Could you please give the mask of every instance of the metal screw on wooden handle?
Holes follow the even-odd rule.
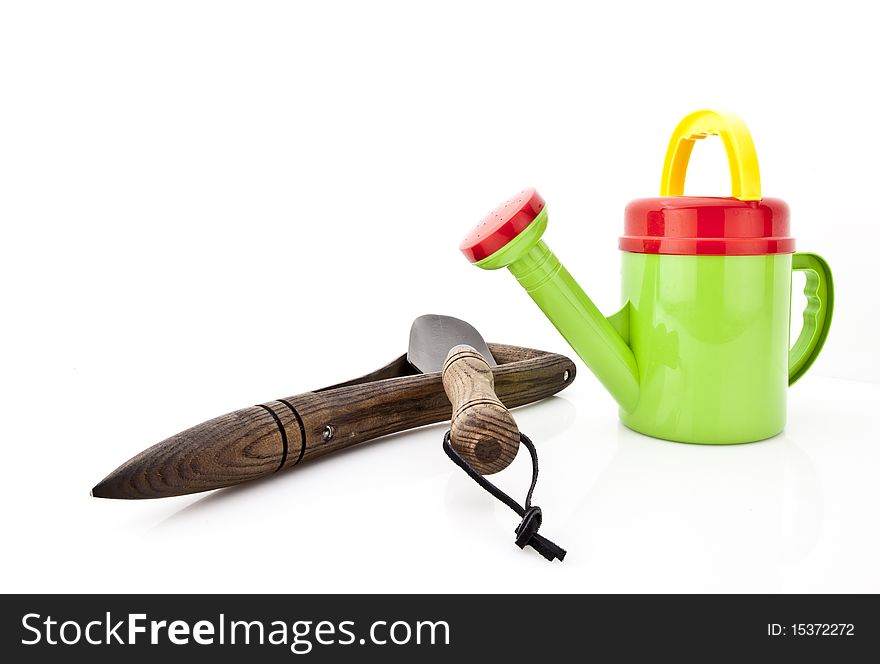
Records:
[[[493,373],[484,358],[470,346],[460,344],[449,351],[442,370],[442,380],[445,391],[453,407],[450,434],[452,447],[482,476],[495,473],[507,467],[515,459],[520,443],[520,433],[512,415],[495,394]]]

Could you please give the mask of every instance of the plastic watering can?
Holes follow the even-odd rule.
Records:
[[[633,200],[625,209],[624,232],[618,244],[622,252],[622,309],[606,319],[542,239],[548,220],[545,202],[533,188],[525,190],[490,212],[459,246],[469,260],[485,270],[507,267],[617,402],[622,423],[637,432],[672,441],[721,444],[757,441],[779,434],[785,426],[787,388],[807,371],[824,345],[833,311],[833,282],[828,264],[816,254],[795,253],[795,241],[789,234],[789,208],[781,199],[762,198],[757,157],[751,135],[741,119],[730,113],[705,110],[690,114],[677,126],[670,141],[663,170],[660,197]],[[683,197],[686,169],[695,140],[719,134],[727,151],[732,183],[732,197]],[[802,331],[792,348],[789,340],[792,270],[805,271],[807,304]]]

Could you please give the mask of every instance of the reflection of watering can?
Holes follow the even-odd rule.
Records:
[[[548,217],[544,201],[534,189],[525,190],[490,213],[464,240],[460,249],[474,264],[487,270],[507,267],[618,403],[622,422],[634,430],[663,439],[697,443],[745,443],[779,434],[785,426],[786,388],[800,378],[816,358],[827,336],[833,310],[833,283],[827,263],[815,254],[794,253],[794,239],[789,236],[789,210],[781,199],[761,198],[758,163],[751,135],[742,120],[730,113],[699,111],[684,118],[674,132],[666,155],[660,197],[634,200],[625,211],[625,233],[618,245],[623,252],[622,289],[623,309],[606,319],[542,240]],[[682,196],[686,169],[695,140],[714,134],[722,138],[730,165],[733,193],[731,198]],[[789,350],[791,269],[805,271],[807,303],[801,335]]]

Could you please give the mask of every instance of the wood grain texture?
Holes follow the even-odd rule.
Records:
[[[452,406],[450,430],[450,440],[453,447],[469,464],[474,469],[484,476],[504,469],[514,460],[519,449],[520,433],[512,415],[495,394],[492,369],[479,352],[466,344],[452,347],[447,356],[441,374],[445,392]]]
[[[181,495],[230,486],[267,475],[385,435],[450,419],[453,410],[442,386],[441,373],[415,374],[403,355],[376,372],[342,384],[235,411],[196,426],[156,444],[117,468],[91,491],[95,497],[138,499]],[[492,344],[488,345],[499,366],[493,370],[496,395],[509,409],[548,397],[569,385],[576,376],[574,362],[563,356],[515,346]]]
[[[275,420],[268,411],[258,406],[251,406],[215,418],[177,434],[140,453],[119,467],[91,491],[96,497],[137,498],[171,496],[208,490],[223,486],[228,486],[274,473],[281,463],[283,446],[281,432]]]

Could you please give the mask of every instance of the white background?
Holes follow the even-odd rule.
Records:
[[[2,520],[0,579],[3,591],[880,591],[876,414],[880,396],[877,336],[878,41],[869,3],[683,2],[572,4],[536,3],[242,2],[27,2],[0,4],[0,294],[2,298]],[[88,490],[119,463],[156,441],[221,413],[361,375],[405,351],[411,319],[428,312],[455,315],[475,323],[487,339],[573,354],[509,274],[478,272],[457,251],[458,240],[494,205],[525,186],[536,186],[549,203],[548,243],[605,312],[617,309],[619,260],[616,244],[627,200],[656,194],[666,142],[681,116],[702,107],[731,109],[747,120],[758,148],[764,194],[787,199],[800,249],[825,255],[834,270],[837,292],[834,324],[822,357],[790,393],[788,429],[767,443],[721,448],[663,443],[622,429],[613,403],[582,364],[576,383],[558,397],[516,412],[518,423],[538,443],[543,473],[535,497],[546,513],[542,532],[570,550],[566,562],[551,564],[512,545],[516,516],[474,485],[441,454],[442,425],[383,440],[251,485],[206,495],[142,502],[94,500]],[[710,138],[695,149],[686,193],[727,196],[729,184],[721,143]],[[497,477],[517,495],[526,487],[526,460]]]

